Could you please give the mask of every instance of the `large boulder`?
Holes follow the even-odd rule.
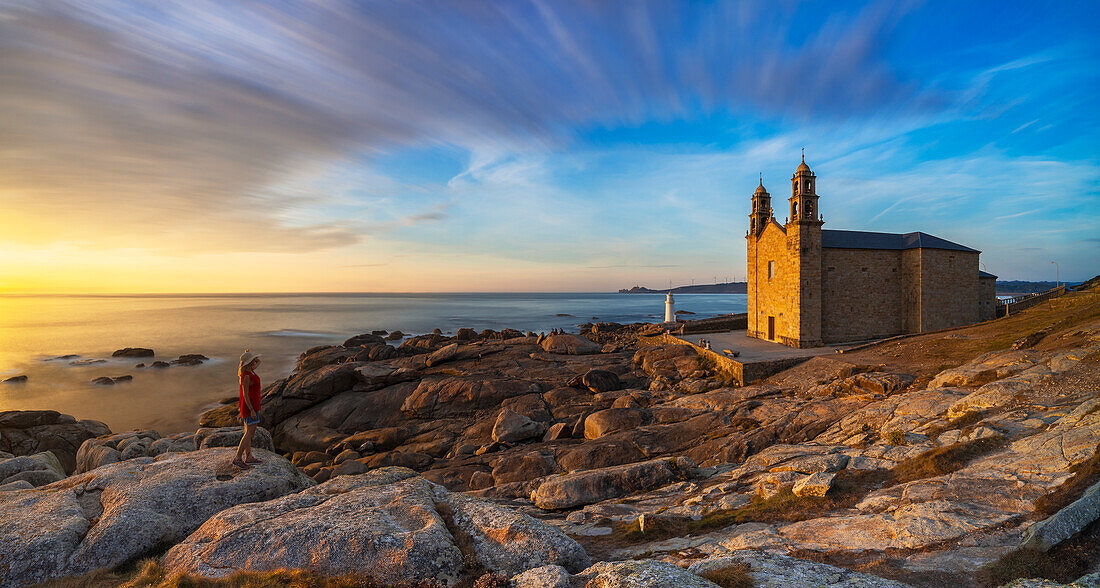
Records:
[[[415,370],[383,362],[365,364],[355,370],[359,383],[354,387],[358,391],[371,391],[404,382],[419,379],[421,375]]]
[[[1100,519],[1100,482],[1089,487],[1080,498],[1048,518],[1033,525],[1026,531],[1022,547],[1047,551],[1052,547],[1077,534],[1090,524]]]
[[[227,447],[186,453],[172,453],[153,458],[139,458],[106,466],[37,489],[0,493],[0,585],[13,586],[32,584],[59,577],[84,574],[100,568],[113,568],[182,540],[217,512],[238,504],[268,500],[312,486],[313,482],[280,456],[260,450],[256,453],[264,463],[244,472],[229,465],[235,452]]]
[[[57,457],[66,472],[72,472],[76,465],[76,453],[85,440],[110,433],[110,429],[102,422],[91,420],[77,421],[74,417],[50,410],[33,410],[31,411],[0,411],[0,450],[17,456],[34,454],[49,451]]]
[[[50,451],[27,456],[16,456],[5,458],[0,458],[0,486],[6,485],[19,481],[24,481],[32,486],[42,486],[63,479],[66,475],[63,467],[55,456]]]
[[[574,387],[586,388],[596,393],[618,390],[622,387],[618,375],[611,371],[600,369],[591,369],[583,374],[575,377],[568,382],[569,386]]]
[[[349,349],[359,347],[363,347],[384,344],[384,340],[381,334],[369,333],[371,334],[361,334],[352,337],[343,342],[342,346]]]
[[[210,577],[224,577],[239,569],[268,570],[283,568],[310,568],[326,575],[357,573],[385,586],[434,580],[450,586],[462,580],[464,553],[486,571],[510,575],[552,563],[576,570],[587,564],[587,556],[579,545],[556,529],[519,512],[476,499],[455,495],[404,468],[385,468],[358,475],[341,476],[297,494],[266,502],[233,507],[217,514],[165,555],[165,564],[170,570]]]
[[[157,432],[152,430],[133,430],[124,432],[110,434],[87,440],[83,443],[77,453],[77,465],[74,473],[84,473],[101,466],[139,457],[150,457],[150,448],[155,441],[161,439],[161,435]]]
[[[448,362],[453,361],[459,357],[459,343],[451,343],[432,353],[426,358],[425,363],[426,367],[433,367]]]
[[[669,562],[654,560],[632,560],[628,561],[599,562],[574,577],[574,585],[597,588],[717,588],[717,585],[705,579]]]
[[[242,420],[240,416],[239,401],[234,402],[211,409],[204,412],[199,415],[198,423],[199,427],[210,428],[216,428],[236,426],[241,424]]]
[[[602,350],[602,346],[578,335],[568,334],[556,334],[545,337],[541,342],[541,346],[544,351],[555,354],[578,355],[584,355],[600,353]]]
[[[358,380],[356,370],[360,365],[356,363],[341,363],[333,365],[326,365],[315,370],[296,374],[285,380],[276,381],[264,389],[261,401],[260,416],[262,422],[269,426],[276,425],[291,416],[329,398],[352,388]]]
[[[422,418],[438,418],[446,416],[464,416],[478,410],[483,410],[498,406],[506,399],[523,395],[542,392],[537,384],[523,380],[492,379],[484,380],[472,378],[451,377],[439,379],[423,380],[402,404],[401,411],[409,417]]]
[[[659,459],[643,462],[594,470],[582,471],[546,478],[532,494],[531,498],[537,507],[544,510],[560,510],[627,496],[659,487],[674,481],[685,479],[693,474],[696,465],[685,457]]]
[[[641,425],[645,418],[645,411],[635,408],[611,408],[598,411],[586,417],[584,424],[584,438],[589,439],[596,439],[615,432],[631,430]]]
[[[317,346],[309,349],[305,352],[301,354],[295,367],[295,371],[300,373],[312,371],[327,365],[342,363],[355,354],[355,350],[350,349],[340,346]]]
[[[512,443],[540,437],[545,433],[547,427],[545,423],[537,422],[523,415],[508,409],[502,409],[497,417],[492,430],[492,439],[499,442]]]
[[[583,548],[575,541],[559,530],[529,516],[493,503],[443,491],[436,488],[441,512],[450,511],[453,530],[457,536],[469,538],[479,562],[487,570],[510,577],[530,569],[553,564],[574,572],[583,570],[589,563],[589,559]]]

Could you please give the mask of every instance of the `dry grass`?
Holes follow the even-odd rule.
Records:
[[[899,430],[889,431],[884,440],[887,444],[894,446],[902,446],[907,444],[906,441],[905,433]]]
[[[1100,445],[1098,445],[1093,455],[1088,459],[1073,465],[1069,469],[1075,475],[1048,493],[1038,498],[1035,502],[1035,508],[1034,517],[1039,518],[1044,518],[1057,512],[1079,498],[1087,488],[1100,480]]]
[[[1000,438],[985,438],[934,449],[914,458],[899,463],[894,469],[887,471],[878,470],[870,471],[843,470],[838,472],[826,497],[796,496],[790,484],[769,498],[755,496],[750,503],[736,509],[714,511],[697,520],[679,517],[648,516],[644,534],[637,522],[612,524],[613,531],[605,540],[618,545],[629,545],[695,534],[748,522],[793,522],[817,518],[838,510],[850,508],[864,498],[870,491],[920,479],[947,474],[961,469],[974,459],[1003,447],[1005,441]]]
[[[899,463],[890,473],[889,486],[911,481],[948,474],[963,468],[971,461],[979,457],[1005,447],[1006,441],[1003,437],[987,437],[980,439],[958,443],[930,450],[921,455]]]
[[[953,330],[950,334],[965,337],[948,339],[945,333],[931,333],[907,338],[844,354],[843,359],[850,362],[881,366],[882,370],[909,373],[918,377],[916,384],[944,369],[961,365],[984,352],[1009,349],[1016,340],[1039,329],[1053,333],[1100,317],[1100,290],[1095,289],[1085,292],[1074,292],[1024,311],[1016,315],[960,329]],[[1072,345],[1072,341],[1048,338],[1036,347],[1048,350],[1058,345]]]
[[[964,429],[970,425],[978,423],[987,416],[987,411],[980,411],[975,410],[967,412],[943,425],[929,428],[926,432],[927,437],[934,439],[946,431],[958,429]]]
[[[717,568],[698,574],[704,578],[723,588],[751,588],[755,585],[750,573],[750,567],[748,564],[741,563],[721,568]]]
[[[984,567],[979,574],[979,580],[982,585],[992,587],[1001,586],[1019,578],[1042,578],[1061,583],[1068,583],[1090,572],[1100,556],[1100,524],[1093,523],[1078,535],[1045,552],[1034,549],[1019,549],[1005,555],[995,562]]]

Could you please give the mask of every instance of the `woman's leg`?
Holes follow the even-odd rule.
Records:
[[[245,424],[244,427],[244,434],[241,438],[241,442],[237,444],[237,456],[233,457],[233,465],[240,466],[244,464],[244,455],[252,450],[252,432],[249,428],[253,425]]]
[[[256,424],[245,424],[245,431],[241,441],[241,448],[243,448],[243,458],[246,460],[251,457],[251,443],[252,437],[257,426]]]

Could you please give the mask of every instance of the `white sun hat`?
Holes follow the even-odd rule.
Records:
[[[246,350],[242,355],[240,359],[240,367],[246,366],[259,357],[248,350]]]

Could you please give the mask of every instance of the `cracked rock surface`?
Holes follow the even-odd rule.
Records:
[[[215,513],[237,504],[267,500],[312,486],[314,482],[300,473],[283,457],[259,449],[254,453],[265,462],[245,472],[230,466],[234,449],[218,448],[134,459],[109,465],[38,488],[0,493],[0,586],[17,586],[31,584],[58,577],[79,575],[101,568],[112,568],[182,540]]]
[[[525,514],[485,501],[451,493],[403,467],[385,467],[360,475],[341,476],[305,491],[270,501],[238,506],[217,514],[165,555],[165,564],[169,569],[209,577],[227,576],[237,569],[313,568],[328,576],[357,572],[385,585],[436,579],[450,586],[462,579],[471,560],[484,569],[509,576],[552,563],[577,572],[588,564],[588,557],[581,546],[560,531]]]

